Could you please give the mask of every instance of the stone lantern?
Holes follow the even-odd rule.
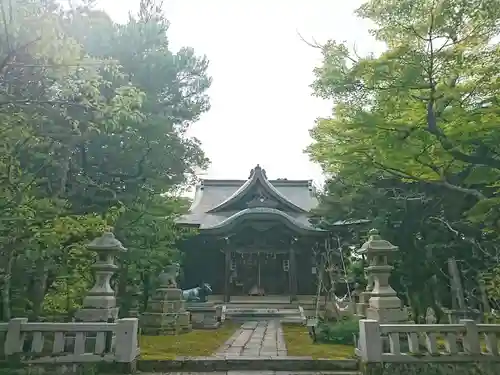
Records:
[[[373,282],[373,286],[371,291],[369,291],[369,299],[365,314],[366,318],[376,320],[382,323],[394,323],[406,321],[408,316],[406,311],[402,307],[402,303],[394,290],[389,283],[389,279],[393,266],[390,265],[388,260],[391,255],[398,251],[398,247],[381,238],[377,230],[373,229],[369,233],[369,237],[368,241],[364,243],[358,252],[366,256],[368,263],[366,270],[369,283]]]
[[[117,319],[119,309],[116,305],[116,300],[115,293],[110,284],[110,280],[118,267],[114,261],[117,254],[127,250],[120,241],[116,239],[113,233],[106,231],[103,235],[97,238],[87,245],[88,249],[97,253],[97,257],[96,261],[92,266],[95,277],[95,281],[94,285],[83,301],[83,307],[76,314],[76,319],[83,321],[111,321]]]

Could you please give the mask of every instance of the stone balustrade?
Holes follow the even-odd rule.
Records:
[[[3,347],[5,356],[8,362],[9,357],[20,358],[23,363],[30,364],[75,364],[107,362],[124,365],[124,373],[128,367],[132,371],[139,353],[138,340],[138,318],[132,318],[119,319],[114,323],[99,322],[69,323],[50,323],[30,322],[25,318],[15,318],[6,323],[0,323],[0,337],[4,337]],[[114,340],[108,340],[109,336],[114,336]]]
[[[498,346],[498,335],[500,335],[500,324],[477,324],[472,320],[463,320],[458,324],[382,324],[374,320],[359,320],[360,333],[357,352],[364,362],[397,362],[401,363],[412,362],[449,362],[500,361]],[[423,345],[421,338],[424,338]]]

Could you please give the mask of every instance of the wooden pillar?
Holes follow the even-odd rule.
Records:
[[[297,300],[297,282],[296,267],[296,263],[295,250],[292,248],[290,248],[289,255],[289,284],[291,300],[293,301]]]
[[[224,248],[225,258],[225,262],[224,283],[224,302],[229,303],[230,301],[230,291],[231,261],[231,251],[229,247]]]

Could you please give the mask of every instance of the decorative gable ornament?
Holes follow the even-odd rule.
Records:
[[[249,201],[246,204],[248,208],[266,207],[267,208],[277,208],[279,204],[279,203],[260,193],[260,194],[256,195]]]
[[[304,209],[296,205],[284,196],[268,181],[265,170],[260,167],[258,164],[256,167],[252,169],[248,180],[235,192],[228,198],[213,208],[208,211],[208,213],[214,213],[226,210],[231,210],[231,206],[238,202],[242,202],[241,200],[249,194],[253,193],[254,197],[251,201],[246,203],[249,208],[276,208],[276,206],[281,205],[294,212],[301,213],[307,213]],[[255,187],[257,191],[255,195]]]

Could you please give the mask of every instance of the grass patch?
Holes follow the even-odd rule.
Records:
[[[210,356],[241,326],[227,321],[218,329],[214,330],[194,330],[188,333],[178,335],[152,336],[140,336],[140,359],[151,360],[172,360],[179,356]]]
[[[355,349],[353,345],[332,344],[322,343],[313,343],[308,331],[307,327],[300,325],[285,325],[283,327],[283,331],[289,357],[290,356],[309,356],[315,359],[350,359],[354,357],[354,351]]]

